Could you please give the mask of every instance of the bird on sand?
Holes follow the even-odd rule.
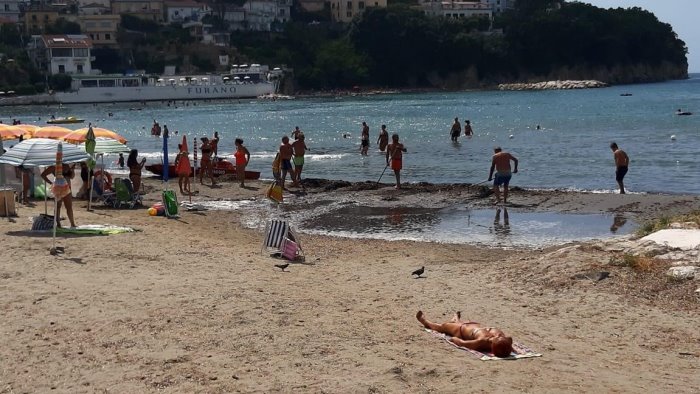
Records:
[[[281,271],[286,272],[285,270],[289,265],[289,263],[284,263],[286,264],[275,264],[274,266],[281,269]]]
[[[417,275],[416,279],[417,278],[423,277],[421,275],[425,272],[425,268],[423,265],[421,268],[416,270],[412,272],[412,275]]]

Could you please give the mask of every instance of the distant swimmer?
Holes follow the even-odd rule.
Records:
[[[625,176],[628,171],[629,159],[628,155],[623,150],[619,149],[618,145],[614,142],[609,145],[614,154],[614,158],[616,167],[616,180],[619,186],[620,194],[625,194],[623,180]]]
[[[680,109],[679,108],[676,112],[676,116],[677,115],[683,116],[692,115],[692,112],[683,111]]]
[[[459,136],[462,128],[460,122],[459,122],[457,117],[456,117],[452,125],[450,133],[452,142],[457,142]]]
[[[381,152],[384,152],[389,142],[389,135],[385,125],[381,125],[381,129],[377,140],[377,143]]]
[[[496,204],[501,203],[500,192],[500,186],[503,185],[503,203],[506,204],[509,190],[509,182],[512,176],[512,173],[518,173],[518,160],[514,156],[507,152],[503,152],[501,147],[495,147],[489,174],[488,181],[494,180],[493,186],[493,190],[496,196]],[[510,161],[514,161],[514,168],[512,172],[511,171]],[[496,169],[495,178],[493,177],[494,173]]]

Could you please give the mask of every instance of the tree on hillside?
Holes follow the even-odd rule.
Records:
[[[81,30],[80,25],[74,22],[70,22],[64,18],[58,18],[53,24],[47,25],[45,29],[44,34],[80,34]]]

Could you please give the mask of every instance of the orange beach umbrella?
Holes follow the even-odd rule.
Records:
[[[59,139],[63,139],[67,135],[73,132],[73,130],[64,127],[58,126],[45,126],[47,127],[42,127],[36,130],[33,134],[33,138],[40,138]]]
[[[96,127],[92,127],[95,137],[99,137],[110,138],[115,140],[123,144],[127,142],[126,138],[113,131],[107,129]],[[63,138],[65,141],[73,143],[83,143],[86,141],[89,128],[82,128],[77,130],[76,130],[65,136]]]
[[[34,125],[30,124],[19,124],[15,126],[22,129],[25,131],[24,135],[24,139],[33,138],[34,134],[37,130],[41,128],[41,126]]]
[[[6,140],[17,139],[24,135],[25,131],[17,126],[13,126],[2,124],[0,124],[0,140]]]

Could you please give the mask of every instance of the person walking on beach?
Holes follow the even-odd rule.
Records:
[[[394,171],[396,180],[396,184],[395,189],[400,189],[400,172],[402,168],[402,157],[403,153],[407,151],[403,144],[399,142],[399,135],[395,133],[392,136],[392,143],[387,146],[386,155],[386,164],[387,166],[391,165],[392,170]]]
[[[250,158],[250,153],[248,149],[243,145],[243,140],[240,138],[236,138],[235,141],[236,150],[234,154],[236,166],[237,178],[241,187],[245,187],[245,169],[249,162]]]
[[[507,152],[503,152],[501,146],[494,148],[494,154],[492,158],[492,162],[489,174],[488,181],[494,180],[493,186],[493,190],[496,196],[496,200],[495,204],[500,204],[501,200],[500,193],[500,186],[503,185],[503,203],[506,204],[507,202],[509,187],[509,182],[513,173],[518,173],[518,160],[514,156]],[[514,161],[514,168],[512,172],[511,171],[510,161]],[[495,168],[496,171],[495,178],[493,177]]]
[[[285,135],[282,139],[282,142],[279,148],[280,159],[281,169],[281,185],[283,190],[286,179],[287,173],[290,173],[290,177],[294,182],[295,178],[295,172],[292,166],[291,160],[293,156],[293,148],[289,141],[289,137]]]
[[[362,122],[361,141],[361,155],[368,155],[369,141],[370,129],[366,122]]]
[[[212,152],[214,157],[218,158],[218,144],[220,139],[218,133],[219,132],[214,132],[214,134],[213,138],[210,143],[211,145]]]
[[[616,168],[616,180],[619,186],[620,194],[625,194],[625,192],[623,180],[627,172],[628,172],[629,158],[625,151],[621,150],[615,142],[612,142],[610,145],[611,150],[613,151]]]
[[[473,131],[470,122],[470,120],[465,120],[464,129],[465,136],[468,138],[471,138],[473,134]]]
[[[378,137],[377,142],[378,145],[381,152],[384,152],[389,142],[389,135],[385,125],[381,125],[381,130]]]
[[[293,159],[294,167],[294,179],[293,186],[301,186],[301,174],[303,169],[305,158],[305,153],[308,148],[305,143],[305,137],[303,132],[299,134],[298,138],[292,145],[294,155]]]
[[[452,125],[450,133],[452,142],[457,142],[457,141],[462,129],[457,117],[456,117],[453,124]]]

